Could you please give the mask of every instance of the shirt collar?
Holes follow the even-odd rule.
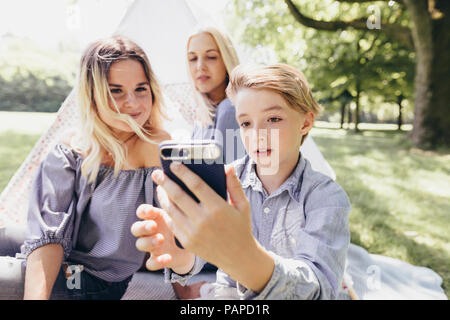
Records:
[[[282,184],[278,189],[273,192],[270,196],[276,196],[287,190],[290,196],[296,201],[298,193],[299,192],[303,176],[302,175],[304,170],[306,166],[306,162],[304,158],[300,152],[298,162],[293,172]],[[248,160],[244,169],[245,175],[242,182],[242,187],[245,188],[251,187],[255,191],[261,192],[265,194],[262,184],[256,173],[256,164],[252,158],[247,155]]]

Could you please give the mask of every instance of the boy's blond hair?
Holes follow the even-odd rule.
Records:
[[[316,116],[321,112],[322,108],[314,99],[308,83],[302,72],[293,67],[286,64],[276,64],[267,66],[238,66],[231,73],[228,86],[226,90],[227,95],[232,102],[239,90],[244,88],[253,89],[263,89],[272,90],[281,95],[281,96],[291,108],[303,113],[311,112]],[[306,133],[302,140],[302,144],[307,135]]]

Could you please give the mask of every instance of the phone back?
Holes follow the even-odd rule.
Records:
[[[200,202],[195,195],[188,189],[186,185],[171,172],[169,164],[173,161],[178,161],[182,163],[202,179],[218,194],[224,199],[227,200],[226,180],[221,148],[217,143],[212,140],[193,140],[186,142],[178,142],[170,140],[163,142],[159,145],[160,154],[163,171],[168,177],[176,183],[197,202]]]

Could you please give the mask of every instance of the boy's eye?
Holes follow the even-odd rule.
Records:
[[[277,117],[273,117],[269,118],[269,121],[272,122],[278,122],[282,120],[281,118]]]

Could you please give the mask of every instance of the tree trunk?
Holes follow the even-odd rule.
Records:
[[[356,95],[355,99],[356,107],[354,113],[354,117],[355,129],[354,127],[355,132],[359,132],[359,127],[358,129],[359,122],[360,104],[360,90],[361,92],[360,85],[360,81],[361,80],[357,79],[356,88]]]
[[[428,0],[404,0],[412,19],[412,29],[416,55],[415,102],[413,129],[410,136],[417,146],[428,148],[433,148],[439,145],[450,145],[450,114],[449,110],[450,92],[449,88],[450,80],[450,32],[450,0],[434,0],[435,10],[429,15]]]
[[[340,128],[343,129],[344,120],[346,107],[346,103],[344,102],[342,102],[341,107],[341,115]]]
[[[357,68],[357,72],[355,73],[356,81],[356,95],[355,100],[356,104],[354,120],[355,126],[354,130],[356,131],[354,132],[359,132],[358,124],[359,124],[360,99],[361,85],[362,79],[361,74],[361,70],[363,66],[361,63],[361,52],[360,41],[363,37],[362,35],[360,39],[356,41],[356,50],[358,54],[357,63],[359,66],[359,68]]]
[[[403,95],[399,95],[401,96],[398,96],[397,105],[398,103],[399,110],[398,119],[397,117],[398,130],[401,131],[401,127],[403,123],[402,117],[402,113],[403,109],[402,104],[404,98]]]
[[[353,119],[352,112],[350,104],[347,109],[347,129],[350,129],[350,124],[352,123]]]

